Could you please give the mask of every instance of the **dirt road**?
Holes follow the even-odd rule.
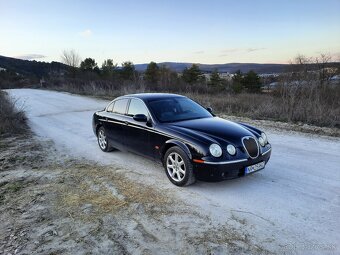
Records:
[[[335,254],[340,252],[340,247],[337,241],[340,237],[340,139],[293,132],[265,130],[273,147],[272,157],[265,170],[244,178],[216,183],[197,182],[195,185],[183,188],[176,187],[168,181],[161,165],[134,155],[117,151],[109,153],[103,153],[99,149],[92,131],[91,122],[93,111],[106,107],[106,101],[58,92],[27,89],[7,90],[12,97],[17,98],[19,106],[23,105],[27,114],[31,128],[38,137],[52,139],[58,151],[76,158],[94,161],[104,166],[124,168],[124,175],[133,180],[138,180],[155,187],[160,193],[175,197],[189,205],[189,210],[198,211],[203,215],[207,216],[216,227],[228,224],[251,240],[253,244],[257,244],[266,250],[273,253],[324,254]],[[181,221],[183,229],[190,228],[191,221]],[[157,235],[156,230],[151,228],[150,231]],[[215,239],[207,233],[206,238]]]

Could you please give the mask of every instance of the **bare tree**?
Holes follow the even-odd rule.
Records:
[[[73,49],[69,50],[63,50],[61,57],[63,63],[71,67],[72,76],[75,77],[76,71],[80,64],[81,60],[81,59],[78,53]]]
[[[318,57],[315,58],[315,63],[317,64],[319,83],[320,81],[320,85],[328,84],[331,78],[335,75],[337,70],[336,67],[330,65],[332,58],[330,54],[321,53]]]
[[[281,76],[281,84],[279,87],[279,92],[281,96],[283,104],[282,105],[282,109],[286,116],[288,121],[295,121],[297,118],[297,114],[306,115],[306,107],[299,108],[298,106],[301,102],[301,98],[310,97],[314,92],[314,83],[315,85],[313,74],[311,69],[312,65],[312,58],[307,57],[303,55],[299,54],[290,63],[289,71]],[[302,109],[302,113],[297,111],[298,108]]]
[[[303,120],[308,123],[324,123],[326,116],[329,123],[334,126],[339,122],[338,112],[339,106],[339,86],[332,86],[331,79],[336,73],[337,68],[336,63],[332,63],[330,55],[325,54],[321,54],[316,58],[310,58],[300,55],[298,56],[291,62],[290,71],[280,75],[281,83],[276,92],[278,92],[282,100],[281,109],[283,115],[285,115],[288,121],[294,121]]]

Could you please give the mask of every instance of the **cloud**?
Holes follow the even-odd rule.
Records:
[[[192,52],[195,54],[203,54],[205,52],[202,50],[200,51]]]
[[[92,31],[89,29],[87,29],[83,31],[78,33],[78,35],[82,36],[83,37],[87,37],[85,38],[92,36]]]
[[[267,48],[249,48],[245,51],[250,52],[258,51],[263,50],[264,50]]]
[[[25,54],[23,55],[15,56],[15,58],[26,60],[31,60],[45,58],[47,57],[45,55],[37,54]]]
[[[230,48],[232,49],[227,49],[220,51],[221,55],[218,56],[221,57],[225,57],[233,54],[236,53],[240,54],[253,52],[256,51],[264,50],[267,48]]]
[[[234,48],[230,49],[226,49],[221,51],[221,53],[232,53],[242,51],[242,49],[238,48]]]

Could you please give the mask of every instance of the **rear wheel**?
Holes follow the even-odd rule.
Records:
[[[171,182],[178,186],[187,186],[195,182],[195,177],[193,171],[193,167],[187,154],[178,146],[173,147],[169,148],[164,157],[164,165],[167,176]]]
[[[98,144],[101,150],[105,152],[108,152],[114,150],[112,149],[114,148],[110,147],[104,127],[100,127],[98,130],[97,137]]]

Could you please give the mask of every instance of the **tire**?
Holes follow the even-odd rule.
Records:
[[[107,138],[106,132],[103,126],[98,129],[97,136],[97,141],[99,146],[102,151],[107,152],[112,151],[113,149],[109,144],[109,142]]]
[[[178,146],[175,146],[168,149],[164,156],[163,162],[166,174],[170,181],[174,184],[178,186],[187,186],[193,184],[196,180],[195,176],[193,172],[193,166],[189,158],[185,152]]]

